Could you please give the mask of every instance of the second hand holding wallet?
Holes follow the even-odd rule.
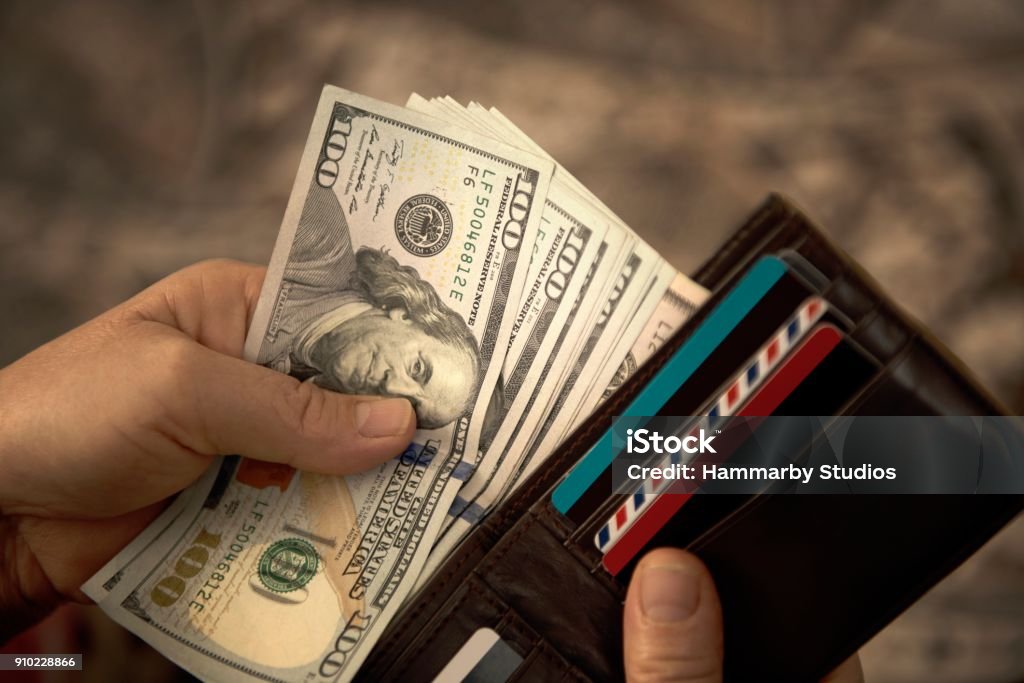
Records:
[[[485,630],[501,643],[485,643],[469,680],[551,681],[622,680],[622,606],[633,567],[645,550],[665,545],[686,548],[700,557],[712,572],[722,602],[725,631],[725,670],[727,680],[818,681],[975,551],[1024,507],[1024,496],[955,494],[909,495],[699,495],[673,503],[614,493],[607,463],[594,464],[592,454],[618,415],[698,415],[730,405],[730,391],[708,407],[706,400],[736,368],[720,363],[731,345],[757,343],[781,323],[791,333],[812,314],[816,323],[793,353],[804,358],[822,348],[820,363],[803,373],[795,362],[778,361],[771,381],[754,391],[756,367],[747,368],[742,388],[751,394],[746,407],[755,415],[912,415],[995,416],[1007,413],[939,342],[891,302],[874,282],[786,199],[773,194],[696,274],[695,280],[713,292],[709,301],[468,536],[394,620],[359,673],[359,681],[433,680]],[[786,300],[811,295],[796,321],[736,317],[737,290],[758,286],[757,277],[782,262],[759,296]],[[597,546],[619,531],[614,520],[643,507],[643,514],[605,554]],[[713,349],[704,342],[732,315],[730,332]],[[797,379],[783,398],[772,399],[773,388],[788,375]],[[651,403],[668,376],[679,389]],[[828,313],[814,309],[819,297]]]

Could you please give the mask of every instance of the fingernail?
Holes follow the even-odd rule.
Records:
[[[355,419],[357,429],[362,436],[372,438],[378,438],[399,435],[404,433],[412,418],[412,409],[410,404],[406,399],[396,398],[369,401],[363,401],[358,403],[355,408]]]
[[[640,600],[642,611],[647,618],[657,622],[675,622],[687,619],[696,611],[699,600],[699,577],[688,570],[685,566],[667,565],[659,565],[644,568],[641,575]]]

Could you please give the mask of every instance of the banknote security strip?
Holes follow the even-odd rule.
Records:
[[[688,434],[695,435],[702,429],[710,431],[725,417],[732,415],[762,383],[794,347],[821,318],[828,309],[827,303],[817,296],[809,298],[790,319],[756,352],[751,360],[730,379],[721,395],[714,401]],[[594,536],[595,545],[603,553],[619,539],[659,494],[670,485],[671,479],[645,479],[641,484],[612,515]],[[661,467],[682,463],[685,454],[677,450],[656,466]]]

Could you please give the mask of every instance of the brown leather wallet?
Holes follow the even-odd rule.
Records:
[[[693,277],[714,295],[663,348],[568,438],[518,490],[474,530],[398,614],[360,671],[359,680],[431,680],[479,628],[493,628],[522,660],[509,681],[614,680],[622,679],[621,610],[631,570],[613,577],[603,569],[600,554],[591,540],[596,529],[623,498],[613,494],[587,522],[578,526],[551,506],[551,491],[753,263],[766,254],[788,254],[813,266],[820,295],[852,322],[848,336],[876,360],[879,370],[836,414],[865,415],[1004,415],[1007,411],[977,383],[950,352],[890,300],[864,271],[830,241],[788,200],[773,194]],[[965,559],[1024,508],[1024,495],[888,495],[798,496],[765,494],[755,496],[699,495],[649,544],[686,547],[704,560],[715,577],[724,612],[727,680],[817,680],[836,666]]]

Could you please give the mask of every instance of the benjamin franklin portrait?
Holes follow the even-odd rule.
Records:
[[[384,250],[365,247],[353,251],[346,218],[332,191],[313,185],[307,199],[284,273],[275,334],[265,339],[258,361],[296,377],[342,393],[406,397],[414,405],[419,428],[439,428],[453,421],[469,409],[477,388],[480,361],[476,340],[460,315],[444,304],[431,284],[422,279],[413,267],[402,265]]]

